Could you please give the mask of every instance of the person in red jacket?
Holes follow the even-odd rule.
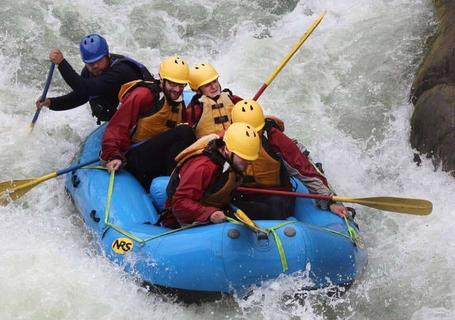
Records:
[[[251,162],[257,159],[260,146],[259,134],[249,125],[244,123],[234,123],[225,131],[223,139],[214,134],[202,138],[178,155],[179,163],[171,176],[167,189],[168,196],[165,210],[162,216],[161,223],[168,227],[176,227],[194,223],[220,223],[226,220],[225,210],[230,202],[234,190],[242,182],[242,173]]]
[[[189,83],[191,88],[196,94],[192,99],[187,109],[187,119],[189,124],[195,131],[196,139],[205,135],[213,133],[219,133],[227,129],[231,123],[231,112],[234,104],[243,99],[235,95],[228,89],[222,90],[219,80],[219,75],[215,68],[210,64],[206,63],[201,63],[195,65],[190,68],[189,79]]]
[[[244,100],[237,103],[232,110],[232,117],[233,123],[240,122],[250,123],[261,136],[261,147],[258,159],[244,171],[244,185],[266,188],[290,188],[290,176],[295,176],[302,181],[311,193],[326,195],[333,195],[326,178],[311,162],[306,155],[302,153],[295,141],[285,135],[274,119],[265,118],[261,105],[253,100]],[[235,204],[253,219],[282,219],[292,214],[293,205],[289,203],[293,198],[276,196],[267,198],[263,196],[249,194],[235,200]],[[328,209],[337,215],[344,216],[348,214],[347,209],[343,205],[331,202],[319,201],[318,205],[324,209]],[[283,207],[285,216],[280,216],[280,211],[283,215]]]
[[[195,141],[193,131],[185,122],[186,113],[182,95],[183,90],[187,83],[189,68],[185,61],[176,55],[166,59],[161,62],[159,71],[160,81],[133,81],[122,86],[120,93],[120,107],[106,127],[102,141],[101,160],[106,161],[106,166],[109,171],[118,170],[122,165],[135,176],[148,192],[151,180],[155,177],[170,174],[176,165],[175,158],[177,154]],[[138,146],[130,149],[130,143],[143,142]]]

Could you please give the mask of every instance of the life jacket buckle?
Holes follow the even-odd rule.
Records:
[[[212,109],[220,109],[224,107],[223,103],[216,103],[212,105]]]
[[[226,115],[222,116],[216,117],[214,119],[215,124],[221,124],[229,121],[229,117]]]

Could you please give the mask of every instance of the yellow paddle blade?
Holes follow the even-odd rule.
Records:
[[[21,197],[35,186],[58,175],[54,172],[47,175],[41,177],[29,179],[19,180],[15,180],[0,182],[0,205],[5,206],[10,202],[15,200]]]
[[[234,212],[235,217],[240,221],[246,225],[247,227],[256,232],[263,232],[256,224],[256,223],[249,218],[242,210],[238,209]]]
[[[305,32],[301,37],[294,45],[290,51],[281,62],[277,68],[271,73],[267,79],[266,78],[265,84],[270,85],[270,84],[274,79],[281,71],[288,62],[303,44],[312,33],[317,27],[319,25],[326,14],[325,10],[312,24]]]
[[[355,203],[363,205],[381,210],[393,212],[410,214],[419,215],[429,215],[432,211],[433,206],[431,202],[427,200],[419,199],[408,198],[392,197],[380,197],[358,198],[341,197],[337,196],[333,196],[333,200],[341,202]]]

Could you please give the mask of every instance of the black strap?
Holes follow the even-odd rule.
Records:
[[[256,182],[254,178],[254,176],[246,175],[244,175],[243,182],[246,183],[254,183]]]
[[[175,127],[177,123],[176,122],[171,120],[167,120],[166,122],[166,126],[170,128],[174,128]]]
[[[229,121],[229,117],[226,115],[222,116],[216,117],[214,119],[215,124],[221,124]]]
[[[229,96],[233,96],[233,94],[231,90],[227,88],[226,88],[221,91],[223,92],[227,92]]]
[[[171,112],[174,113],[179,113],[179,109],[178,105],[172,105],[171,108]]]
[[[214,104],[211,106],[213,110],[214,109],[220,109],[224,107],[223,103],[218,103]]]

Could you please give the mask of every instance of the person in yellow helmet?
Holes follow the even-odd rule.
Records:
[[[167,227],[175,227],[195,223],[220,223],[226,220],[225,210],[231,201],[233,191],[242,181],[242,173],[251,162],[257,159],[260,146],[260,140],[258,134],[251,125],[238,122],[229,127],[222,138],[212,135],[215,139],[205,139],[205,143],[196,142],[196,147],[190,146],[189,151],[185,150],[177,156],[178,164],[171,176],[167,189],[168,196],[165,210],[160,222]]]
[[[295,141],[286,136],[274,119],[264,117],[263,109],[258,102],[251,100],[244,100],[236,103],[232,111],[232,118],[233,124],[238,122],[250,124],[259,133],[261,140],[261,146],[258,158],[244,171],[243,185],[264,188],[277,188],[290,189],[290,175],[295,176],[303,182],[312,194],[333,195],[326,178],[311,162],[306,155],[302,153]],[[272,196],[266,197],[252,194],[238,196],[233,203],[245,212],[253,219],[283,219],[293,213],[294,198],[288,197]],[[324,209],[328,209],[337,215],[344,216],[348,214],[346,207],[340,204],[319,201],[318,205]]]
[[[211,64],[206,63],[194,64],[190,69],[189,78],[189,84],[192,90],[196,93],[187,108],[187,117],[189,125],[193,127],[197,139],[208,134],[221,132],[227,129],[231,123],[231,110],[235,103],[243,99],[235,95],[228,89],[222,90],[219,80],[219,75],[217,71]]]
[[[161,62],[159,70],[160,81],[133,81],[122,86],[119,95],[120,105],[118,110],[107,125],[102,141],[101,159],[106,162],[106,166],[109,171],[116,170],[123,166],[135,176],[147,191],[151,181],[155,176],[169,175],[176,165],[175,156],[181,151],[194,142],[195,138],[192,129],[186,124],[186,116],[182,93],[188,81],[189,68],[186,62],[178,56],[171,56]],[[129,150],[130,144],[145,141],[140,145]]]

